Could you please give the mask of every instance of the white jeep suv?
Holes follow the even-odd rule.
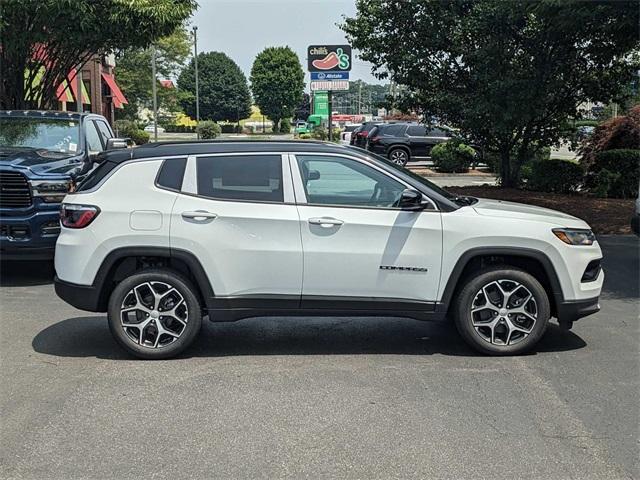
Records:
[[[64,202],[61,212],[62,231],[57,242],[55,259],[57,295],[79,309],[107,313],[110,330],[121,346],[140,358],[166,358],[174,356],[193,343],[205,316],[214,322],[269,315],[373,316],[408,317],[423,320],[453,320],[464,340],[481,352],[492,354],[517,354],[530,349],[539,341],[552,315],[567,329],[576,319],[596,312],[604,275],[600,268],[601,251],[587,223],[577,218],[547,209],[520,204],[453,196],[425,179],[361,149],[317,142],[217,142],[156,144],[101,155],[99,166]]]

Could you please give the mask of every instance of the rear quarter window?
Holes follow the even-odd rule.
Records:
[[[89,190],[93,188],[99,184],[111,171],[115,169],[118,164],[114,162],[108,161],[101,163],[96,167],[87,175],[83,181],[79,183],[76,189],[76,192],[81,192]]]
[[[159,171],[156,183],[157,186],[177,191],[181,191],[187,158],[183,158],[165,159]]]

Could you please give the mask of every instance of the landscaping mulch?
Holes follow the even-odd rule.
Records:
[[[634,199],[606,199],[577,194],[571,195],[537,192],[508,188],[503,188],[492,186],[467,186],[465,187],[444,187],[449,191],[456,194],[530,204],[561,211],[585,220],[597,234],[631,234],[630,222],[634,209]]]

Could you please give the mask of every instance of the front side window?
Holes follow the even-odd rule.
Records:
[[[100,120],[95,121],[95,122],[98,128],[100,134],[103,140],[103,143],[106,145],[108,139],[112,138],[113,136],[109,128],[105,122]]]
[[[201,157],[197,158],[197,191],[199,195],[215,199],[249,201],[274,202],[283,202],[282,163],[280,155],[248,155],[244,156],[227,156]]]
[[[318,205],[329,205],[355,207],[384,208],[397,208],[403,191],[406,187],[401,183],[381,172],[369,166],[357,161],[342,157],[306,155],[298,155],[297,159],[308,203]]]
[[[403,135],[405,127],[405,125],[392,125],[382,129],[380,133],[385,136],[399,136]]]
[[[86,142],[89,153],[93,154],[101,152],[104,150],[100,137],[95,125],[93,121],[87,121],[85,130],[86,136]]]

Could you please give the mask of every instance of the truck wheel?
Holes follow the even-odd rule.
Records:
[[[108,320],[110,331],[118,343],[131,354],[142,359],[164,359],[174,357],[192,344],[201,328],[201,307],[190,282],[172,271],[159,269],[142,271],[127,278],[118,284],[111,295],[108,307]]]
[[[389,151],[388,156],[390,161],[400,166],[405,166],[409,159],[409,153],[405,149],[401,148],[394,148]]]
[[[504,266],[486,269],[470,279],[459,292],[454,309],[454,317],[457,329],[463,338],[471,347],[480,352],[493,355],[515,355],[523,353],[534,347],[545,332],[550,315],[550,303],[546,292],[542,286],[533,276],[522,270],[512,267]]]

